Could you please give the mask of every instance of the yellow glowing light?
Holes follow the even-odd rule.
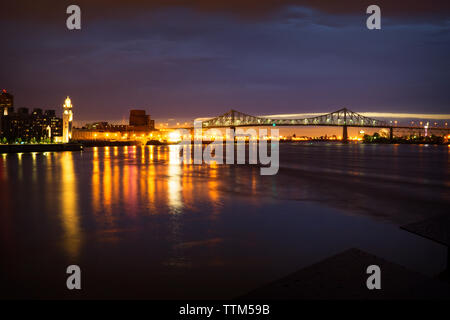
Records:
[[[172,131],[174,132],[170,132],[168,136],[168,140],[171,142],[177,142],[181,140],[181,136],[179,132],[177,131]]]

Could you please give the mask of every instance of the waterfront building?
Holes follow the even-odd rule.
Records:
[[[131,110],[130,112],[129,125],[118,124],[111,124],[107,122],[97,122],[85,125],[81,128],[74,128],[72,140],[77,141],[119,141],[130,140],[135,141],[142,140],[140,141],[159,139],[160,137],[159,130],[155,130],[154,120],[151,120],[150,115],[146,114],[145,110]]]
[[[3,89],[0,93],[0,143],[31,142],[49,142],[58,136],[62,136],[62,119],[57,117],[55,110],[44,110],[40,108],[35,108],[30,112],[28,108],[20,107],[15,112],[14,105],[14,96]]]
[[[68,143],[72,138],[72,131],[73,115],[71,99],[67,97],[63,106],[63,129],[62,142],[64,143]]]
[[[56,117],[54,110],[49,110],[35,109],[30,113],[27,108],[19,108],[17,112],[14,112],[14,109],[9,109],[8,115],[3,115],[0,120],[1,126],[0,138],[1,142],[7,142],[11,143],[16,142],[41,142],[45,140],[51,141],[52,137],[59,136],[62,134],[62,119]]]

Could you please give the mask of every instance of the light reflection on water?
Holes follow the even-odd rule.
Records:
[[[68,152],[61,154],[60,161],[61,162],[60,167],[62,169],[61,178],[61,206],[60,212],[63,218],[61,218],[64,228],[64,240],[67,254],[74,260],[77,260],[78,258],[82,233],[80,232],[79,219],[78,195],[77,190],[77,180],[75,175],[73,159],[73,154]]]
[[[169,154],[168,179],[167,191],[168,197],[168,204],[171,209],[171,213],[176,214],[181,213],[183,208],[182,195],[182,185],[181,181],[182,171],[181,162],[179,156],[179,149],[175,146],[169,146]]]
[[[69,264],[79,264],[88,271],[92,297],[146,297],[151,298],[232,297],[303,266],[350,247],[360,247],[426,273],[437,273],[445,256],[440,247],[399,230],[398,224],[436,213],[445,212],[449,203],[448,176],[448,149],[431,149],[427,154],[423,147],[407,146],[298,146],[282,145],[280,159],[282,168],[277,176],[261,177],[257,167],[210,164],[198,166],[180,163],[176,146],[112,147],[87,149],[83,152],[74,152],[1,155],[0,161],[0,219],[2,267],[10,280],[6,284],[17,289],[16,296],[27,297],[29,291],[39,297],[65,296],[54,276]],[[125,278],[119,287],[110,280],[116,277]],[[47,292],[34,292],[35,288],[41,288],[45,279]],[[395,177],[396,184],[383,176]],[[431,187],[422,181],[435,181]],[[373,176],[377,180],[364,180]]]

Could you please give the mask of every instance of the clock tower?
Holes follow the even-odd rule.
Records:
[[[62,141],[63,143],[67,143],[71,140],[72,136],[72,124],[73,118],[72,105],[71,101],[69,97],[67,97],[63,106],[63,137]]]

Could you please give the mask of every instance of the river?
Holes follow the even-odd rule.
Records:
[[[2,298],[139,298],[160,299],[233,298],[278,278],[349,248],[356,247],[428,275],[436,275],[445,267],[446,248],[402,230],[398,226],[436,215],[448,213],[450,205],[450,150],[447,146],[342,144],[336,143],[280,144],[280,170],[276,176],[261,176],[258,166],[242,165],[201,165],[179,164],[174,146],[153,146],[88,148],[80,152],[62,152],[11,154],[0,155],[0,256]],[[73,264],[79,265],[82,271],[82,291],[66,290],[66,267]]]

